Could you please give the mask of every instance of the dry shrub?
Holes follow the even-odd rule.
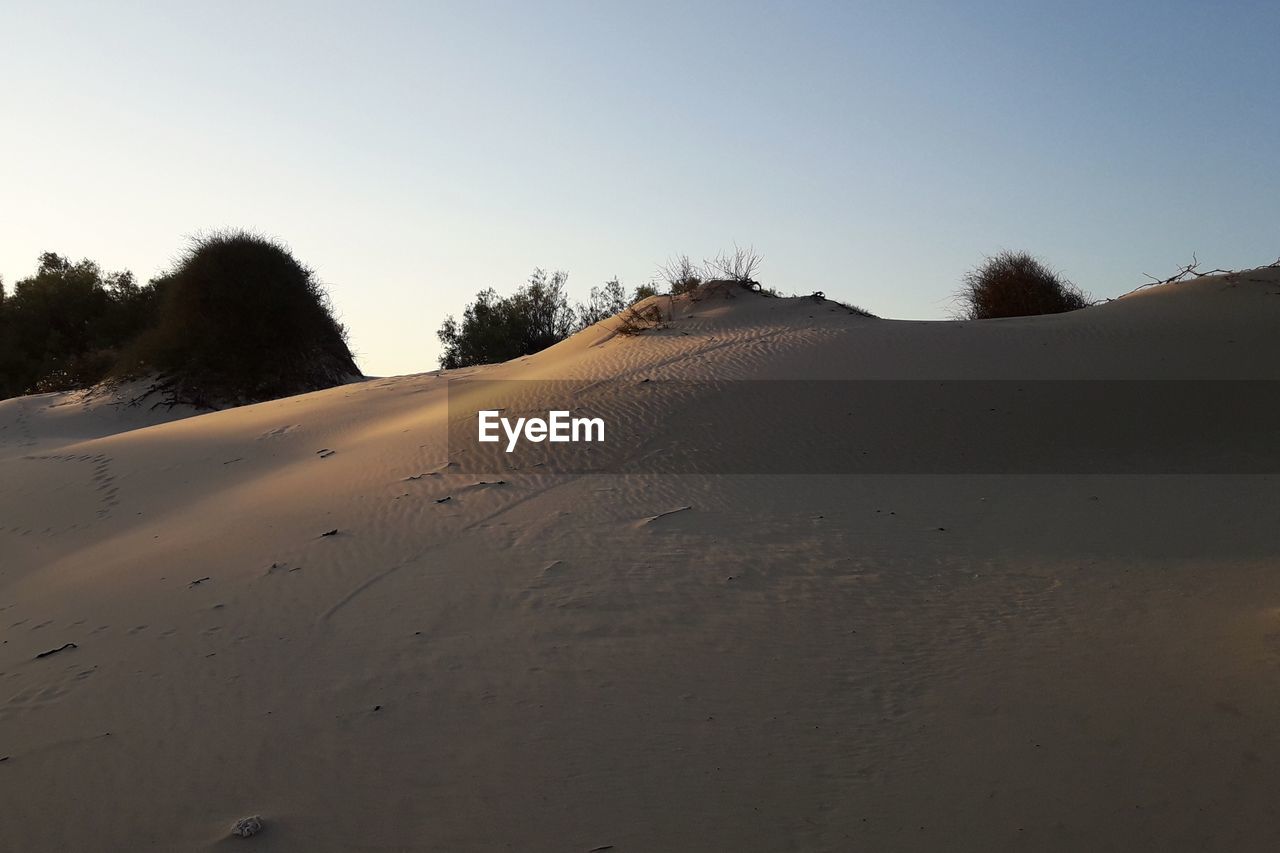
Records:
[[[629,336],[637,335],[655,328],[660,328],[665,318],[661,306],[655,302],[642,307],[632,306],[625,310],[619,317],[619,324],[615,330],[618,334]]]
[[[955,314],[961,319],[984,319],[1051,314],[1077,310],[1088,306],[1090,298],[1076,286],[1033,256],[1024,252],[1003,251],[986,259],[981,265],[965,274],[957,296],[958,308]]]

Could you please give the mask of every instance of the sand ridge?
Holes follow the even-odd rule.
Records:
[[[598,381],[602,393],[647,379],[1280,379],[1280,270],[1267,269],[1156,287],[1074,314],[975,323],[863,319],[830,302],[724,291],[693,299],[652,298],[667,312],[663,328],[634,337],[614,335],[607,320],[546,351],[499,366],[380,379],[233,410],[207,413],[112,408],[68,394],[0,401],[0,800],[0,850],[195,850],[247,844],[263,850],[708,850],[1273,849],[1280,839],[1269,795],[1280,781],[1275,667],[1280,664],[1280,580],[1274,576],[1280,501],[1275,477],[968,477],[557,476],[524,470],[484,479],[451,468],[443,435],[450,377]],[[677,422],[639,397],[618,401],[665,440],[678,441]],[[249,840],[227,838],[232,823],[261,814],[267,829]]]

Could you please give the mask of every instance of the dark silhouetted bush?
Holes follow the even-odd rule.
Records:
[[[41,254],[36,274],[17,282],[12,294],[0,299],[0,398],[26,393],[88,387],[102,380],[115,362],[119,349],[153,321],[154,311],[154,288],[138,286],[129,272],[104,273],[96,263],[85,259],[75,263],[55,253]]]
[[[159,296],[156,324],[130,347],[116,372],[124,376],[156,372],[175,398],[203,406],[266,400],[338,385],[360,375],[346,342],[346,331],[334,317],[328,296],[310,269],[299,263],[285,247],[273,240],[238,231],[197,239],[172,271],[153,283]]]
[[[449,315],[436,333],[444,349],[439,359],[440,367],[448,369],[505,361],[540,351],[566,338],[574,331],[577,311],[569,304],[565,285],[568,273],[558,271],[549,276],[544,270],[536,269],[526,284],[510,297],[501,297],[491,288],[479,293],[475,301],[466,307],[461,324]]]
[[[986,319],[1060,313],[1087,307],[1090,299],[1080,289],[1028,253],[1004,251],[985,260],[981,265],[964,276],[961,288],[957,295],[957,316],[962,319]]]

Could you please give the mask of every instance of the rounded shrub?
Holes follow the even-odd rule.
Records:
[[[981,265],[965,274],[957,299],[959,304],[957,314],[961,319],[984,319],[1060,313],[1087,307],[1090,298],[1077,287],[1028,253],[1004,251],[985,260]]]
[[[347,346],[345,329],[335,318],[327,295],[311,271],[277,241],[244,232],[226,232],[196,239],[172,271],[155,282],[159,302],[155,327],[141,335],[122,362],[123,373],[157,372],[178,399],[203,405],[260,401],[333,386],[361,375]]]

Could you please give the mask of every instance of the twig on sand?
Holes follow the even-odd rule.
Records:
[[[1198,259],[1194,253],[1192,262],[1181,267],[1173,275],[1163,279],[1158,279],[1150,274],[1142,273],[1146,277],[1153,280],[1139,286],[1117,298],[1122,298],[1143,289],[1154,286],[1176,283],[1189,278],[1200,278],[1220,274],[1230,275],[1239,272],[1238,270],[1218,269],[1200,272]],[[1111,299],[1106,299],[1102,302],[1114,301]],[[1276,264],[1280,264],[1279,258]]]
[[[338,535],[336,534],[340,531],[336,528],[325,532],[320,535],[323,537],[328,537]]]
[[[45,658],[54,655],[63,651],[78,648],[77,643],[69,642],[60,647],[39,653],[35,656],[38,659]]]
[[[692,509],[692,506],[682,506],[677,508],[659,513],[644,520],[646,524],[651,523],[663,517]]]
[[[210,576],[206,576],[194,580],[189,583],[189,589],[195,587],[207,581],[211,580]]]

